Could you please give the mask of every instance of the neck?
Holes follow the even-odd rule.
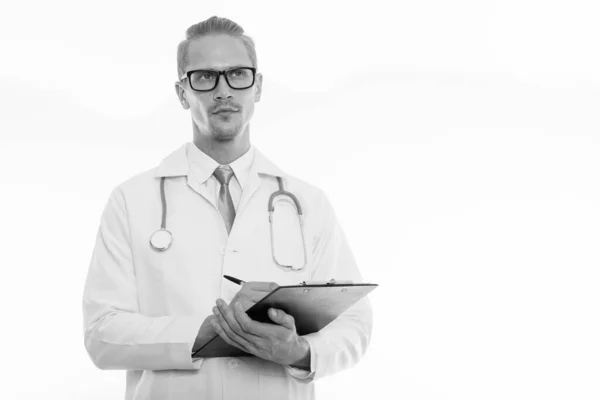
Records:
[[[249,128],[247,125],[243,132],[230,140],[215,140],[206,135],[202,135],[195,131],[193,141],[197,148],[209,156],[221,165],[228,165],[242,156],[250,149],[249,132]]]

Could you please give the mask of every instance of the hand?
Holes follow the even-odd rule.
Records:
[[[232,302],[230,306],[220,299],[217,299],[217,306],[212,309],[217,318],[212,321],[213,327],[217,333],[224,341],[233,346],[263,359],[286,365],[294,364],[306,356],[310,348],[306,341],[297,335],[294,318],[281,310],[269,309],[268,315],[275,324],[263,323],[254,321],[248,317],[241,304]]]
[[[239,302],[242,305],[243,311],[246,311],[272,291],[280,286],[273,282],[247,282],[242,285],[241,290],[237,292],[231,302],[232,305]]]
[[[248,282],[243,284],[241,288],[232,300],[232,304],[241,304],[245,312],[247,310],[273,290],[279,286],[273,282]],[[210,315],[202,324],[197,335],[193,346],[192,351],[194,353],[217,335],[217,331],[212,326],[212,321],[216,320],[216,316]]]

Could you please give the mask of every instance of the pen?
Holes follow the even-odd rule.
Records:
[[[229,280],[230,281],[239,285],[241,285],[245,283],[244,281],[227,275],[224,275],[224,278]]]

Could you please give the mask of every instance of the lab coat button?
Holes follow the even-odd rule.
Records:
[[[231,369],[237,368],[239,365],[239,361],[236,359],[230,359],[229,361],[229,365]]]

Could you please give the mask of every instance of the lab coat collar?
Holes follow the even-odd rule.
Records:
[[[254,160],[251,170],[258,174],[269,175],[275,177],[285,177],[286,173],[279,168],[275,164],[262,154],[259,150],[255,148]]]
[[[159,166],[157,167],[155,176],[160,178],[161,177],[168,177],[187,176],[189,168],[187,158],[187,143],[186,143],[163,159]]]
[[[155,176],[158,177],[168,177],[187,176],[189,172],[189,165],[187,157],[187,143],[186,143],[163,159],[157,168]],[[257,174],[261,174],[270,175],[276,177],[282,177],[287,176],[283,171],[267,158],[254,146],[254,159],[251,170]]]

